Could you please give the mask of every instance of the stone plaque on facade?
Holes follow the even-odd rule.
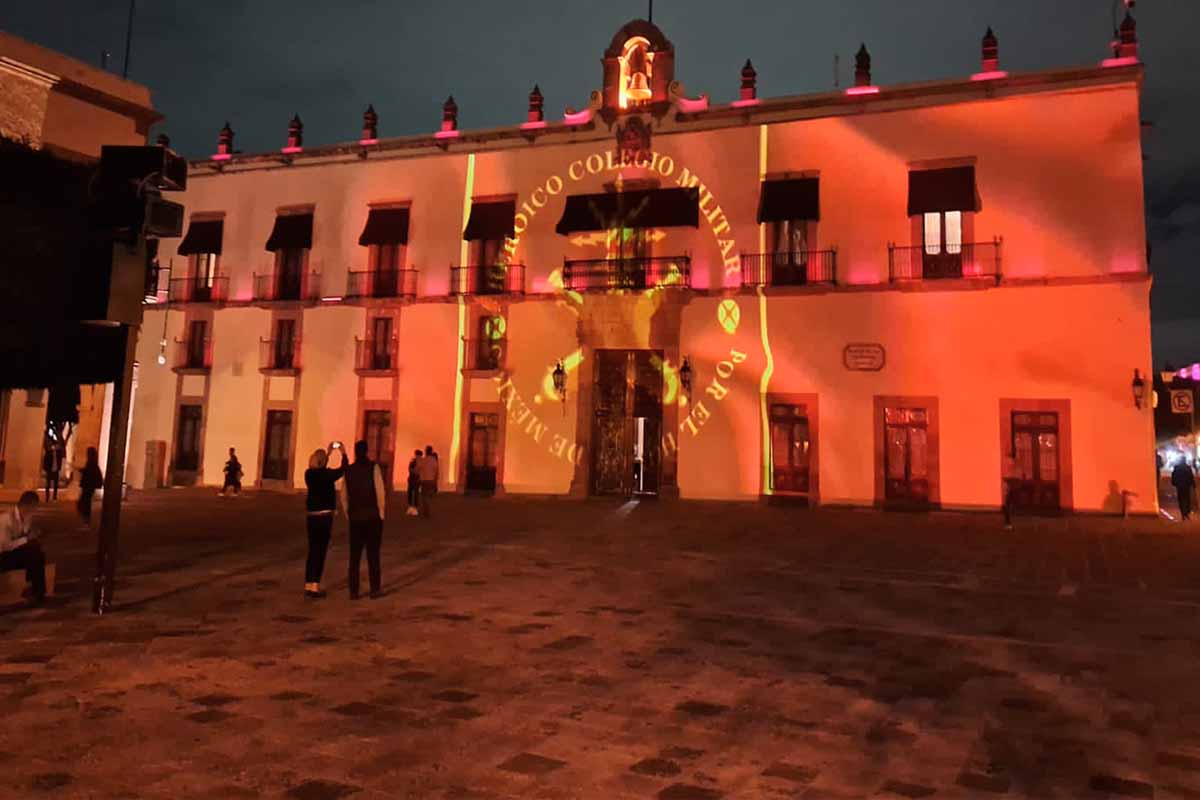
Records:
[[[886,364],[886,352],[882,345],[874,343],[852,343],[845,346],[843,353],[843,362],[846,369],[854,371],[881,371]]]

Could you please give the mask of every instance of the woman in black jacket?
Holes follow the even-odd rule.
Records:
[[[343,476],[347,465],[346,455],[340,443],[334,442],[330,449],[340,451],[341,463],[337,469],[328,468],[328,453],[322,449],[315,450],[310,458],[309,467],[304,474],[307,491],[306,505],[307,515],[308,552],[305,576],[305,596],[309,598],[323,598],[327,593],[319,588],[337,506],[336,482]]]

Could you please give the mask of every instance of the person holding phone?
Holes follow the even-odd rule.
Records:
[[[333,441],[328,450],[340,453],[340,462],[337,469],[328,468],[329,454],[325,449],[318,449],[311,455],[308,468],[305,472],[308,548],[305,572],[305,597],[312,599],[324,598],[326,594],[320,586],[337,506],[336,482],[343,477],[347,466],[347,460],[340,442]]]

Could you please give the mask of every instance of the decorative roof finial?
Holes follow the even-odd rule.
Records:
[[[366,141],[374,141],[378,139],[378,115],[374,109],[373,104],[369,104],[363,115],[363,123],[361,140]]]
[[[227,120],[219,132],[218,139],[218,146],[217,155],[230,156],[233,154],[234,140],[234,132]]]
[[[166,149],[170,149],[170,138],[165,132],[161,132],[156,139],[156,144]]]
[[[298,115],[296,113],[288,124],[287,150],[300,149],[303,143],[303,124]]]
[[[866,87],[872,85],[871,69],[871,57],[864,43],[862,43],[859,50],[856,55],[855,85],[859,87]]]
[[[539,87],[536,83],[529,95],[528,117],[527,122],[542,122],[544,119],[544,98]]]
[[[999,70],[999,46],[998,39],[990,26],[989,26],[982,40],[982,72],[987,73],[995,72]]]
[[[458,107],[452,95],[450,95],[443,105],[443,119],[441,127],[441,131],[452,131],[457,130],[457,123]]]
[[[752,64],[751,60],[747,59],[741,71],[741,78],[740,99],[744,101],[756,99],[757,95],[756,88],[757,73]]]
[[[1118,35],[1119,47],[1116,55],[1120,58],[1138,58],[1138,42],[1136,21],[1128,9],[1125,17],[1119,28]]]

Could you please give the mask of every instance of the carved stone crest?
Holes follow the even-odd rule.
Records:
[[[649,164],[651,160],[651,132],[649,127],[640,117],[634,116],[627,119],[625,123],[617,126],[617,149],[618,161],[623,165],[642,165]]]

